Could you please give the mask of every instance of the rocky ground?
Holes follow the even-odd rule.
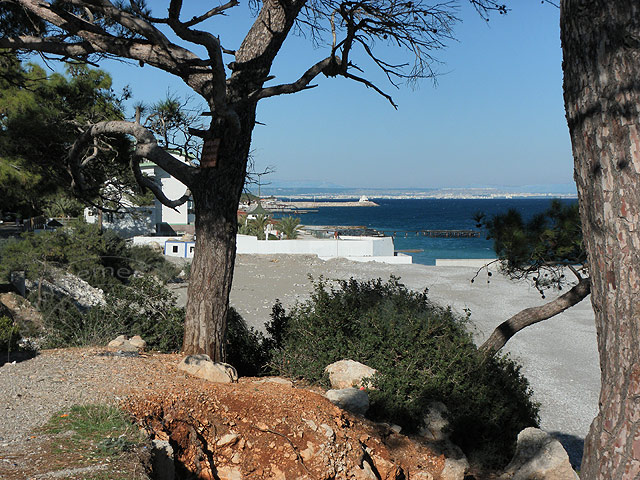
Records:
[[[76,404],[107,403],[118,404],[130,412],[158,440],[170,440],[183,467],[207,479],[292,479],[349,478],[365,480],[405,478],[439,480],[445,466],[445,458],[436,446],[413,441],[391,430],[388,426],[375,424],[340,409],[328,401],[321,392],[285,381],[245,378],[234,384],[213,384],[184,374],[175,369],[181,358],[177,355],[147,354],[131,357],[105,356],[105,348],[45,350],[35,358],[17,363],[7,363],[0,368],[0,406],[0,479],[61,478],[117,478],[109,475],[110,465],[93,465],[93,470],[67,469],[47,443],[48,438],[38,430],[51,416]]]

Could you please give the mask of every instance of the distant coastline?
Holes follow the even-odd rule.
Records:
[[[391,194],[369,193],[369,198],[394,200],[423,199],[472,199],[476,200],[487,199],[552,199],[556,198],[561,199],[577,199],[577,194],[569,193],[475,193],[447,192],[440,191],[431,193],[413,193]],[[334,201],[347,202],[356,200],[362,195],[347,193],[297,193],[292,195],[284,194],[273,194],[268,196],[276,198],[284,202],[289,202],[298,203],[302,202],[311,203]]]
[[[577,192],[569,186],[562,185],[555,188],[551,186],[509,187],[459,187],[445,188],[403,189],[393,188],[385,189],[381,188],[315,187],[263,187],[262,191],[263,197],[268,196],[285,201],[354,201],[364,196],[369,199],[405,200],[410,199],[471,199],[475,200],[484,199],[577,199]]]

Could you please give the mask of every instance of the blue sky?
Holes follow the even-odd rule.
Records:
[[[459,15],[463,21],[455,27],[457,40],[435,55],[442,61],[436,87],[430,80],[423,80],[416,89],[403,86],[398,90],[386,82],[379,72],[367,69],[368,76],[393,97],[399,108],[395,111],[385,99],[362,85],[343,79],[318,78],[319,87],[305,92],[263,100],[258,107],[258,120],[266,125],[256,125],[252,150],[257,171],[269,166],[276,168],[270,180],[328,182],[351,187],[391,188],[418,188],[571,183],[573,169],[568,131],[564,117],[558,9],[537,0],[512,1],[509,15],[493,15],[488,25],[462,0]],[[181,95],[190,94],[181,81],[147,66],[143,68],[110,62],[102,66],[113,75],[116,88],[128,84],[136,100],[152,102],[163,97],[168,90]],[[274,66],[275,83],[293,81],[309,66],[327,55],[327,49],[314,49],[309,39],[289,37]],[[205,24],[207,29],[219,35],[225,47],[236,48],[252,20],[246,8],[240,7],[223,19],[216,19]],[[152,8],[165,2],[149,1]]]

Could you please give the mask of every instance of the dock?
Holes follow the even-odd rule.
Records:
[[[481,236],[481,232],[474,230],[428,230],[398,231],[384,230],[382,231],[386,236],[396,237],[423,236],[437,238],[476,238]]]
[[[320,202],[308,201],[279,201],[276,206],[280,207],[289,208],[293,210],[300,210],[317,209],[323,207],[375,207],[380,205],[370,200],[364,201],[324,201]]]

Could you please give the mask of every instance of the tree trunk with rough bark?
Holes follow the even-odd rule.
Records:
[[[205,353],[214,361],[225,361],[225,344],[227,317],[236,253],[237,211],[245,177],[253,127],[255,123],[255,106],[250,106],[240,117],[241,125],[240,134],[230,128],[215,141],[205,146],[202,157],[210,161],[209,166],[203,166],[198,177],[191,186],[195,209],[195,225],[196,241],[187,296],[183,350],[187,354]]]
[[[561,4],[561,33],[563,50],[564,94],[567,120],[571,136],[582,224],[592,284],[592,303],[595,313],[601,372],[601,389],[598,414],[586,439],[581,474],[582,479],[608,479],[637,478],[640,474],[640,239],[639,229],[640,224],[640,3],[636,0],[563,0]]]
[[[577,304],[590,294],[590,280],[587,278],[582,280],[569,291],[552,301],[540,306],[527,308],[518,313],[502,323],[494,330],[490,336],[479,348],[486,355],[493,355],[501,349],[507,342],[512,337],[521,330],[529,326],[550,318]]]

